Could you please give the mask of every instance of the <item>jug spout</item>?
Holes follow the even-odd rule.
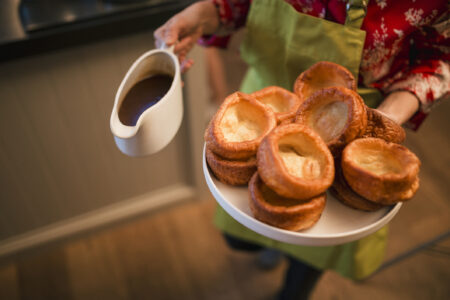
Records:
[[[129,139],[135,136],[138,130],[139,123],[134,126],[128,126],[123,124],[119,119],[117,111],[119,111],[115,108],[114,108],[110,122],[110,127],[111,131],[115,137],[121,138],[124,139]]]
[[[142,146],[139,142],[138,133],[139,129],[139,125],[133,126],[127,126],[121,123],[118,116],[116,111],[116,113],[112,115],[110,122],[110,127],[114,137],[115,142],[119,150],[123,153],[132,156],[142,156]]]

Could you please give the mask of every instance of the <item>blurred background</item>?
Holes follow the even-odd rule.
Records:
[[[267,272],[258,268],[255,255],[234,252],[229,249],[212,223],[215,202],[204,183],[201,166],[204,128],[223,98],[238,89],[247,66],[238,58],[242,33],[236,33],[226,50],[196,47],[191,55],[196,64],[184,77],[185,114],[182,126],[175,139],[161,152],[146,158],[131,158],[119,153],[109,128],[109,119],[116,91],[126,72],[136,58],[153,47],[153,31],[171,16],[194,1],[177,0],[3,0],[0,14],[0,299],[273,299],[280,286],[286,262]],[[450,200],[450,100],[440,104],[417,132],[407,131],[406,146],[418,155],[422,162],[420,177],[421,187],[413,200],[405,204],[391,223],[390,236],[385,264],[376,274],[362,282],[353,282],[329,271],[322,277],[311,299],[448,299],[450,292]]]

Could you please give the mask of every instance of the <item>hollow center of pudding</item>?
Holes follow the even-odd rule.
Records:
[[[348,108],[347,104],[341,101],[334,101],[322,106],[318,108],[316,112],[310,120],[310,126],[321,136],[323,140],[327,143],[334,139],[340,135],[344,129],[347,122],[348,116]]]
[[[307,136],[300,134],[296,134],[292,135],[286,136],[279,140],[279,154],[289,174],[304,179],[315,179],[321,176],[324,163],[324,159],[320,156],[317,155],[318,150],[312,140]]]
[[[276,113],[285,112],[289,110],[289,100],[284,97],[284,96],[278,93],[269,93],[262,96],[257,97],[258,100],[262,103],[269,107]]]
[[[402,169],[402,165],[393,153],[387,151],[383,151],[383,149],[371,148],[365,148],[363,149],[355,149],[353,154],[355,163],[362,168],[367,170],[377,175],[392,174],[397,174],[401,173]]]
[[[246,102],[241,101],[228,107],[220,123],[220,127],[226,141],[231,142],[240,142],[249,141],[258,138],[263,133],[266,121],[265,119],[264,112],[257,107]]]

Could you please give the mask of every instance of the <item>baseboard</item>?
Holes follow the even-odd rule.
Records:
[[[186,200],[195,196],[195,189],[187,185],[173,185],[168,187],[142,195],[84,214],[56,223],[24,233],[20,235],[0,241],[0,258],[7,256],[61,239],[106,225],[136,216],[179,201]]]

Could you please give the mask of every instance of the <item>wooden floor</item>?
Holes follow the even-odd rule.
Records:
[[[258,269],[254,255],[234,252],[227,248],[219,233],[211,223],[216,203],[211,198],[178,204],[135,220],[119,224],[67,241],[55,244],[2,261],[0,265],[0,299],[66,299],[70,300],[93,299],[232,299],[273,299],[280,286],[286,261],[270,272]],[[450,100],[437,108],[418,133],[408,133],[407,144],[422,160],[420,189],[414,199],[405,204],[391,223],[391,231],[386,260],[391,259],[449,230],[450,226],[450,134]],[[444,239],[439,243],[425,249],[381,271],[364,282],[354,282],[328,271],[320,280],[312,296],[312,300],[363,299],[381,299],[386,300],[409,299],[450,299],[450,239]]]
[[[286,265],[285,261],[273,271],[262,271],[257,267],[254,255],[234,252],[228,249],[211,222],[215,204],[213,199],[184,203],[144,218],[120,225],[59,245],[50,246],[37,252],[24,255],[0,266],[0,299],[199,299],[273,299],[279,287]],[[450,278],[449,239],[438,245],[412,256],[360,283],[355,283],[332,272],[326,273],[320,281],[311,299],[447,299],[450,294]]]

